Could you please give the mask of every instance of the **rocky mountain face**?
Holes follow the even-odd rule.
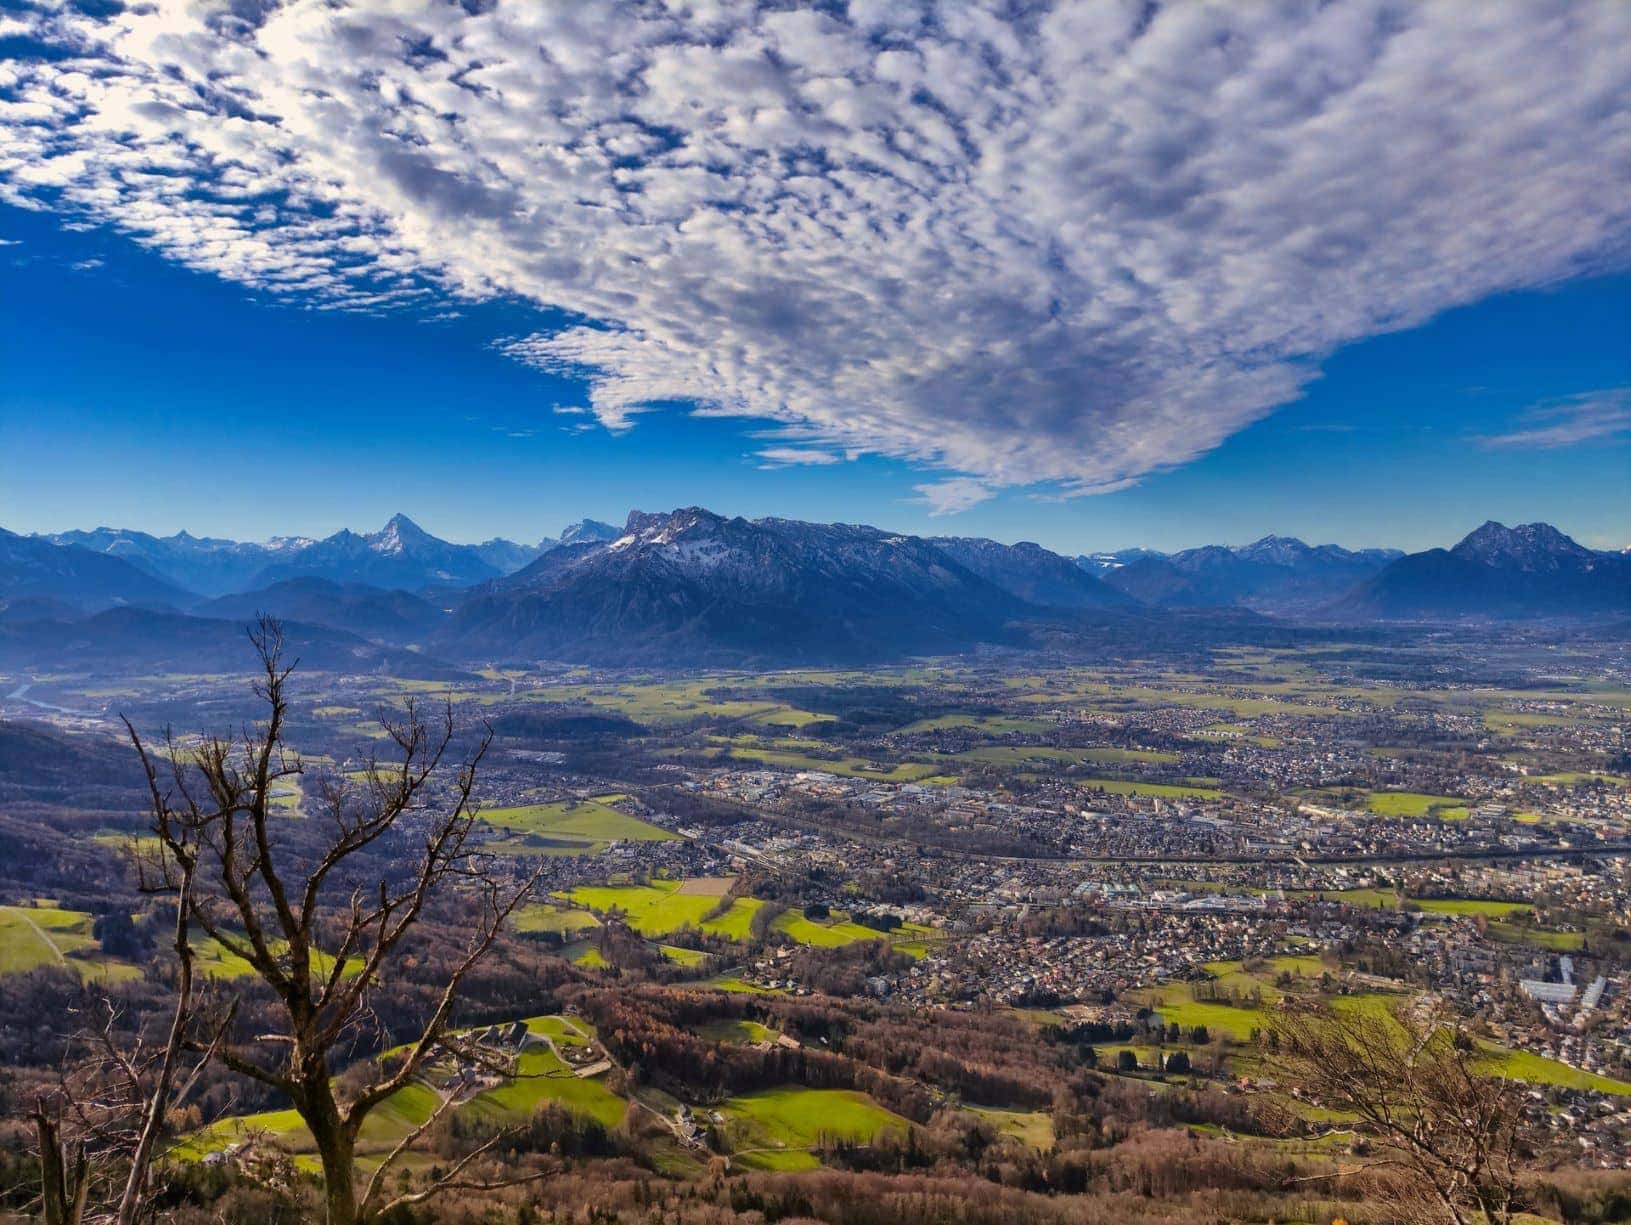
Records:
[[[1402,555],[1399,551],[1375,549],[1354,551],[1331,545],[1311,546],[1295,538],[1268,536],[1243,547],[1205,546],[1166,556],[1143,556],[1107,571],[1103,581],[1146,605],[1165,608],[1240,607],[1283,615],[1309,610],[1323,605]]]
[[[695,507],[664,514],[633,513],[615,540],[562,546],[516,574],[476,589],[457,611],[443,641],[464,654],[481,650],[526,657],[605,661],[855,661],[1018,640],[1011,623],[1034,610],[1025,601],[975,573],[929,541],[857,526],[726,518]]]
[[[1465,618],[1598,617],[1631,613],[1631,555],[1588,549],[1548,524],[1536,523],[1510,528],[1492,521],[1482,525],[1449,550],[1435,549],[1399,558],[1324,611],[1333,618],[1343,620],[1436,620]]]

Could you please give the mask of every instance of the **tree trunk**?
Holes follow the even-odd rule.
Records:
[[[360,1219],[355,1176],[355,1134],[342,1120],[325,1077],[321,1084],[313,1086],[307,1105],[301,1112],[313,1136],[323,1168],[327,1225],[356,1225]]]
[[[75,1145],[71,1152],[65,1152],[56,1123],[40,1105],[36,1110],[34,1118],[39,1145],[42,1174],[42,1220],[45,1225],[79,1225],[83,1217],[88,1192],[87,1163],[82,1145]]]

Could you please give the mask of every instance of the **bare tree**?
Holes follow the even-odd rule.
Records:
[[[1273,1075],[1309,1102],[1352,1118],[1376,1154],[1362,1166],[1379,1174],[1403,1220],[1508,1225],[1519,1205],[1518,1180],[1532,1135],[1526,1123],[1519,1088],[1497,1073],[1485,1049],[1456,1020],[1437,1014],[1414,1016],[1405,1011],[1337,1010],[1317,1005],[1288,1003],[1279,1010],[1266,1035]]]
[[[129,1033],[120,1010],[107,1001],[100,1025],[78,1033],[54,1103],[38,1102],[33,1116],[42,1169],[42,1214],[48,1222],[73,1225],[83,1221],[110,1221],[118,1225],[136,1225],[148,1208],[153,1157],[171,1111],[183,1104],[201,1078],[233,1016],[230,1008],[218,1019],[207,1040],[199,1041],[203,1020],[195,983],[195,960],[189,937],[198,861],[198,832],[175,831],[177,836],[150,858],[134,852],[144,893],[172,896],[175,909],[172,946],[176,957],[175,998],[164,1042],[156,1047],[143,1027]],[[155,769],[143,754],[153,805],[153,834],[160,835],[169,820]],[[141,751],[140,739],[126,722],[133,744]]]
[[[160,853],[176,868],[195,873],[185,909],[202,934],[248,964],[276,1001],[278,1032],[217,1042],[213,1054],[232,1071],[287,1096],[313,1137],[323,1170],[329,1225],[349,1225],[448,1189],[489,1186],[465,1181],[465,1171],[491,1140],[426,1188],[382,1202],[385,1173],[425,1128],[421,1127],[389,1154],[359,1196],[354,1165],[358,1134],[371,1111],[421,1076],[440,1048],[453,1041],[448,1030],[462,984],[537,880],[537,872],[513,887],[476,867],[468,842],[477,816],[471,796],[491,732],[456,769],[449,794],[440,806],[424,803],[456,735],[451,705],[433,729],[410,703],[402,719],[381,719],[395,752],[389,763],[371,758],[359,780],[324,774],[307,797],[308,822],[322,835],[317,848],[300,854],[281,845],[273,793],[305,768],[284,742],[289,674],[280,624],[263,617],[251,636],[261,667],[254,691],[267,711],[265,723],[245,728],[238,738],[210,737],[185,752],[170,744],[169,784],[160,788],[154,756],[135,738],[153,788]],[[473,930],[405,1054],[352,1094],[339,1093],[333,1074],[340,1052],[372,1025],[371,995],[439,887],[455,884],[480,913]],[[419,848],[406,872],[353,880],[354,857],[401,825]]]

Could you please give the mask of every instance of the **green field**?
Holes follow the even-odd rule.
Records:
[[[960,714],[950,714],[933,718],[919,720],[897,729],[897,734],[912,734],[954,729],[968,729],[996,735],[1015,734],[1044,734],[1056,730],[1056,725],[1048,721],[1030,718]]]
[[[1585,1071],[1527,1051],[1499,1050],[1491,1048],[1492,1070],[1511,1078],[1529,1083],[1579,1089],[1589,1089],[1616,1095],[1631,1095],[1631,1083]]]
[[[645,885],[599,886],[581,886],[562,895],[566,899],[603,914],[616,910],[623,911],[630,927],[646,936],[660,936],[688,927],[735,940],[745,940],[749,935],[752,918],[763,903],[753,898],[735,898],[729,909],[718,918],[702,921],[719,900],[717,895],[681,892],[681,882],[658,880]]]
[[[1151,1005],[1165,1021],[1187,1029],[1204,1025],[1212,1036],[1224,1035],[1238,1041],[1249,1041],[1252,1031],[1266,1028],[1269,1018],[1266,1008],[1286,995],[1273,981],[1284,973],[1307,982],[1295,988],[1297,992],[1311,991],[1325,967],[1319,957],[1311,955],[1287,955],[1268,959],[1261,968],[1250,971],[1239,961],[1213,962],[1204,966],[1222,988],[1243,993],[1256,989],[1265,1007],[1240,1007],[1226,1003],[1196,999],[1194,983],[1174,983],[1147,991]],[[1398,997],[1376,993],[1330,997],[1331,1007],[1339,1009],[1388,1008]]]
[[[61,965],[74,970],[81,978],[120,981],[142,977],[140,968],[99,954],[99,943],[92,933],[93,919],[89,913],[45,906],[31,907],[0,906],[0,974],[24,972],[48,965]]]
[[[800,1151],[833,1139],[865,1144],[886,1130],[905,1131],[909,1126],[906,1120],[881,1107],[865,1094],[843,1090],[826,1090],[789,1086],[731,1098],[719,1109],[727,1120],[730,1143],[744,1166],[784,1170],[815,1167],[818,1163],[813,1154]],[[771,1150],[764,1152],[743,1152],[757,1149]]]
[[[937,774],[940,768],[931,764],[916,762],[892,764],[851,757],[833,760],[787,751],[732,746],[729,751],[732,758],[803,771],[817,771],[848,777],[896,783],[920,782]]]
[[[1468,815],[1466,801],[1460,798],[1407,792],[1375,792],[1369,797],[1368,810],[1376,815],[1390,817],[1416,817],[1435,816],[1445,819],[1465,819]]]
[[[1022,1111],[975,1107],[969,1110],[991,1125],[999,1134],[1012,1137],[1044,1153],[1051,1151],[1055,1144],[1055,1134],[1051,1115],[1045,1111]]]
[[[706,962],[709,955],[703,951],[668,945],[659,945],[660,950],[666,959],[678,965],[689,967],[699,966]]]
[[[297,1111],[292,1108],[224,1118],[181,1139],[171,1151],[172,1158],[183,1161],[196,1161],[208,1154],[228,1148],[251,1136],[262,1135],[275,1140],[293,1152],[312,1151],[311,1137]]]
[[[530,1032],[547,1036],[560,1045],[582,1046],[587,1044],[593,1039],[593,1030],[587,1023],[576,1018],[557,1015],[543,1015],[524,1019],[524,1023]]]
[[[1092,778],[1079,780],[1082,786],[1098,789],[1113,794],[1154,796],[1164,798],[1192,797],[1199,798],[1220,798],[1223,793],[1217,788],[1188,784],[1151,783],[1109,779]]]
[[[609,1129],[619,1125],[627,1109],[627,1103],[608,1089],[601,1078],[580,1078],[550,1050],[533,1047],[519,1056],[514,1081],[486,1091],[459,1108],[478,1117],[503,1123],[525,1122],[540,1106],[556,1101],[573,1113],[593,1118]]]
[[[1551,930],[1498,919],[1489,923],[1489,935],[1506,943],[1523,944],[1561,952],[1579,951],[1583,946],[1585,939],[1584,933]]]
[[[857,941],[884,938],[884,933],[849,921],[818,922],[806,918],[802,910],[791,909],[778,916],[771,925],[774,930],[781,932],[800,944],[824,948],[840,947]]]
[[[1427,913],[1461,916],[1481,916],[1500,919],[1531,909],[1528,903],[1514,901],[1458,898],[1411,898],[1403,899],[1404,903]],[[1288,892],[1287,897],[1317,897],[1328,902],[1336,902],[1367,909],[1395,909],[1402,903],[1398,894],[1388,889],[1366,888],[1339,891],[1327,890],[1316,893],[1307,891]]]
[[[316,1151],[310,1133],[294,1108],[224,1118],[181,1139],[170,1153],[175,1160],[194,1161],[255,1136],[264,1136],[292,1154],[308,1157]],[[375,1108],[365,1120],[358,1139],[358,1155],[386,1154],[405,1136],[429,1119],[442,1101],[438,1093],[427,1085],[415,1083],[403,1087]],[[301,1160],[299,1164],[308,1169],[313,1163]]]
[[[206,938],[194,944],[195,963],[200,974],[208,978],[228,979],[247,978],[257,973],[250,963],[220,944],[212,938]],[[317,950],[312,957],[313,972],[325,976],[333,969],[333,957]],[[361,971],[361,963],[354,961],[346,968],[346,976],[350,977]],[[284,941],[274,941],[271,946],[274,952],[281,954],[288,947]]]
[[[537,849],[558,854],[580,854],[597,852],[613,841],[661,841],[677,839],[677,835],[617,810],[597,800],[564,800],[551,803],[519,807],[486,809],[479,814],[483,821],[511,835],[511,841],[518,849],[526,849],[531,841],[537,843]]]
[[[1265,999],[1278,997],[1280,992],[1272,986],[1272,980],[1285,972],[1300,978],[1318,979],[1325,968],[1320,958],[1313,955],[1286,955],[1265,960],[1263,969],[1248,973],[1241,961],[1221,961],[1204,963],[1204,968],[1220,986],[1236,990],[1246,990],[1256,986],[1264,992]]]
[[[585,684],[558,685],[536,691],[536,699],[554,704],[584,704],[616,711],[640,724],[672,727],[707,718],[797,727],[833,717],[806,711],[768,699],[715,699],[708,692],[733,681],[729,677],[704,677],[690,680],[624,684],[611,689]],[[500,699],[494,694],[487,702]]]
[[[777,1038],[777,1033],[761,1023],[746,1019],[715,1022],[701,1028],[700,1035],[713,1041],[736,1044],[754,1044],[772,1042]]]
[[[1424,912],[1449,914],[1463,916],[1481,916],[1502,918],[1518,912],[1527,912],[1530,908],[1528,903],[1479,899],[1414,899],[1408,899]]]
[[[786,993],[749,982],[734,974],[721,974],[695,984],[700,987],[715,989],[727,992],[754,995],[778,995]]]
[[[1175,992],[1167,987],[1160,992],[1161,1001],[1155,1009],[1166,1022],[1175,1023],[1186,1030],[1196,1026],[1205,1026],[1212,1035],[1224,1035],[1242,1042],[1250,1040],[1253,1032],[1264,1028],[1267,1016],[1260,1007],[1236,1007],[1226,1004],[1198,1001],[1186,990]]]
[[[558,906],[548,903],[532,903],[515,912],[514,920],[515,930],[522,933],[554,932],[566,937],[598,927],[600,921],[587,911]]]

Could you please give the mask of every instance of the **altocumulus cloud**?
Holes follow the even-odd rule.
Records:
[[[593,416],[615,430],[655,403],[768,419],[781,440],[810,453],[883,454],[946,470],[920,494],[949,512],[1016,485],[1054,497],[1111,488],[1194,457],[1299,394],[1332,348],[1491,294],[1624,265],[1631,242],[1631,4],[1616,0],[1169,4],[858,0],[822,13],[723,0],[700,3],[163,3],[90,14],[49,1],[4,23],[15,58],[0,66],[0,191],[12,202],[111,225],[183,264],[313,303],[372,309],[516,293],[579,322],[503,343],[514,358],[588,378]]]

